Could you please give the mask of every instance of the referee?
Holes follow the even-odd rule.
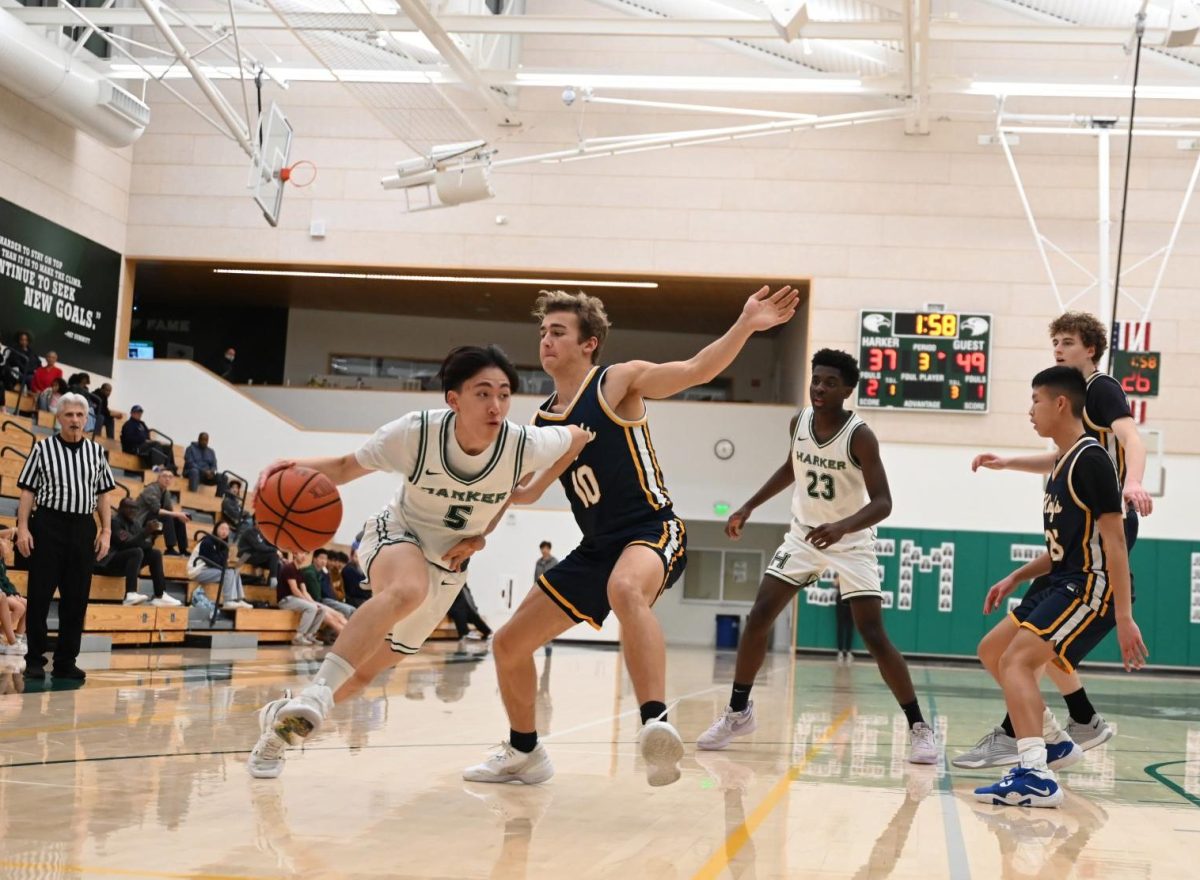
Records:
[[[110,541],[110,505],[101,497],[116,487],[102,447],[83,435],[89,408],[85,397],[71,392],[61,397],[57,416],[61,432],[35,444],[18,478],[20,493],[18,516],[17,548],[29,561],[26,678],[45,678],[48,609],[56,586],[60,594],[58,638],[54,654],[53,678],[83,681],[86,674],[76,666],[90,590],[94,561],[107,554]],[[94,513],[99,512],[101,527],[97,534]]]

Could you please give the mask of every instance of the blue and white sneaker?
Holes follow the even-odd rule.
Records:
[[[1046,743],[1047,757],[1047,764],[1051,770],[1060,770],[1068,768],[1078,763],[1084,759],[1084,752],[1075,742],[1064,734],[1064,738],[1060,742]]]
[[[975,789],[976,801],[989,804],[1000,805],[1043,807],[1057,807],[1062,803],[1064,796],[1053,772],[1049,770],[1044,771],[1018,766],[1013,768],[997,783]]]

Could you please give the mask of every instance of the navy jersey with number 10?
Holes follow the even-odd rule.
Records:
[[[646,416],[632,421],[620,418],[602,397],[601,390],[606,368],[592,367],[573,401],[560,414],[550,411],[557,398],[556,394],[547,399],[534,417],[535,426],[575,425],[593,432],[594,436],[560,480],[585,539],[617,532],[639,523],[673,518],[674,513],[652,445]]]

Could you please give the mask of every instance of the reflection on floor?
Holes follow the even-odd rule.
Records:
[[[105,877],[156,878],[720,878],[1192,878],[1200,865],[1200,701],[1194,679],[1095,674],[1088,680],[1091,698],[1119,733],[1062,777],[1069,797],[1058,811],[987,807],[974,803],[970,790],[996,773],[908,765],[904,719],[869,661],[846,668],[825,660],[771,657],[755,690],[760,729],[719,754],[688,751],[680,783],[650,790],[635,754],[637,707],[616,651],[562,645],[539,657],[538,725],[558,769],[553,781],[538,787],[467,785],[458,775],[508,733],[486,644],[468,649],[438,646],[405,662],[357,701],[336,708],[332,724],[304,749],[290,752],[282,779],[252,780],[242,765],[256,735],[258,706],[316,670],[321,654],[312,649],[274,648],[223,655],[202,650],[118,652],[91,670],[83,688],[25,684],[13,664],[0,665],[0,878]],[[968,747],[1004,714],[998,693],[978,669],[915,666],[914,675],[925,711],[951,753]],[[673,721],[693,743],[727,700],[733,655],[673,648],[668,672]]]

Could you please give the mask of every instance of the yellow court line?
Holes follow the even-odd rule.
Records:
[[[57,872],[65,872],[78,875],[93,874],[123,877],[166,878],[166,880],[259,880],[260,875],[231,875],[188,872],[184,873],[106,868],[93,866],[65,865],[56,863],[12,861],[0,860],[0,868],[18,868],[36,870],[52,869]]]
[[[750,839],[752,835],[788,792],[792,782],[798,779],[808,763],[835,735],[851,714],[852,709],[846,709],[828,726],[809,748],[801,761],[792,765],[745,821],[730,833],[722,846],[693,876],[693,880],[714,880],[726,870],[731,862]]]

